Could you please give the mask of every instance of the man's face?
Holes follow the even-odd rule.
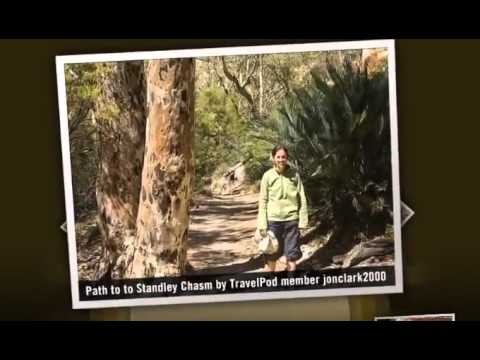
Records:
[[[286,152],[282,149],[279,149],[281,150],[277,151],[274,157],[274,163],[277,168],[278,169],[282,171],[284,170],[287,164],[288,156]]]

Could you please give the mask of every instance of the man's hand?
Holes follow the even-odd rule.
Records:
[[[258,242],[259,241],[267,235],[267,233],[266,229],[257,229],[255,234],[255,238]]]

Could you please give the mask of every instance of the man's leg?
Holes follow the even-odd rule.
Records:
[[[285,252],[287,260],[287,271],[296,271],[296,261],[301,258],[302,254],[299,246],[300,234],[298,227],[298,221],[293,221],[287,223],[285,227]]]

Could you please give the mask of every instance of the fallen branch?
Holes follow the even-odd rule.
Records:
[[[361,262],[366,259],[370,258],[374,256],[382,256],[386,255],[393,254],[394,250],[393,242],[383,237],[380,237],[366,242],[362,242],[353,247],[348,253],[342,255],[334,256],[332,259],[333,263],[340,264],[342,268],[346,268],[351,267]]]

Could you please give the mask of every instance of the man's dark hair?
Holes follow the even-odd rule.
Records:
[[[273,148],[272,153],[272,157],[275,157],[276,153],[280,150],[284,150],[287,155],[288,158],[288,148],[287,150],[286,146],[279,144],[281,145],[277,145]]]

